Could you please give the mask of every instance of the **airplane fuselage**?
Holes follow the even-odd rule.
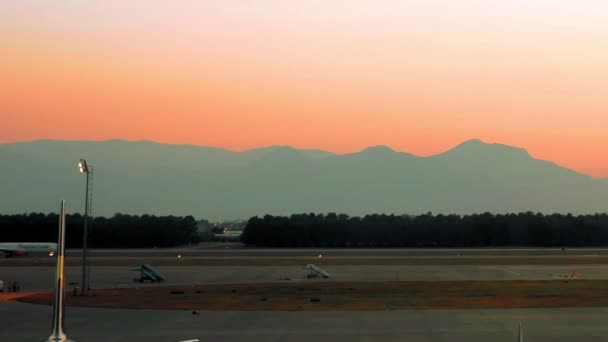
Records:
[[[39,242],[9,242],[7,243],[0,243],[0,251],[4,252],[6,257],[20,256],[27,255],[31,253],[47,253],[50,255],[54,255],[57,250],[57,243]]]

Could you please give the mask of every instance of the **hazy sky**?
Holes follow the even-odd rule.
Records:
[[[344,154],[379,144],[420,155],[437,154],[469,138],[524,147],[534,156],[598,177],[608,177],[608,0],[401,0],[397,1],[361,0],[267,0],[137,1],[133,0],[77,1],[2,0],[0,6],[0,143],[48,138],[102,140],[115,138],[215,146],[238,150],[271,145],[290,145],[301,148],[318,148]]]

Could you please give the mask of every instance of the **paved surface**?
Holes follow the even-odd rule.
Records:
[[[434,249],[424,248],[361,248],[357,249],[339,248],[272,248],[222,247],[217,245],[212,247],[200,246],[202,247],[159,249],[102,249],[90,250],[90,255],[94,257],[128,258],[135,257],[161,257],[174,258],[179,254],[189,257],[226,257],[287,258],[316,256],[320,253],[327,256],[344,258],[373,257],[421,257],[428,258],[444,256],[492,256],[505,257],[520,256],[524,257],[531,256],[565,256],[569,255],[590,256],[608,256],[608,248],[566,248],[562,252],[562,248],[438,248]],[[82,251],[78,249],[71,249],[66,251],[66,257],[80,257]]]
[[[569,275],[576,271],[582,279],[608,279],[608,265],[584,265],[562,266],[526,265],[518,266],[358,266],[354,265],[344,266],[328,266],[323,268],[333,276],[329,279],[306,279],[307,271],[303,266],[161,266],[155,268],[167,279],[162,285],[213,284],[257,283],[307,281],[374,281],[465,280],[538,280],[559,278]],[[54,286],[53,282],[55,271],[53,267],[0,267],[0,278],[6,282],[13,280],[19,281],[23,291],[51,291]],[[157,286],[160,284],[134,283],[133,278],[139,274],[127,266],[94,266],[90,272],[90,286],[95,289],[140,286]],[[69,283],[80,283],[81,271],[80,267],[66,267],[66,283],[68,288],[75,286]]]
[[[550,279],[578,272],[583,278],[598,279],[608,279],[608,265],[568,265],[568,259],[599,260],[595,257],[608,255],[608,249],[592,249],[586,248],[562,250],[558,248],[449,249],[278,249],[226,248],[216,245],[211,247],[183,249],[91,250],[91,257],[108,261],[112,266],[92,266],[90,273],[90,284],[92,288],[134,287],[133,279],[137,274],[130,269],[147,258],[174,259],[181,254],[184,261],[193,258],[223,258],[232,259],[235,266],[155,266],[165,277],[168,284],[283,282],[306,280],[304,266],[312,260],[332,274],[331,280],[350,281],[478,280]],[[53,257],[0,258],[0,279],[7,283],[11,280],[19,281],[24,291],[49,291],[53,289],[54,266]],[[526,258],[530,265],[392,265],[358,265],[362,259],[385,258],[445,258],[450,256],[481,261],[491,258],[516,257]],[[245,266],[247,261],[253,258],[261,258],[278,261],[284,258],[302,258],[300,266]],[[79,261],[66,268],[67,284],[80,282],[81,274]],[[536,260],[547,257],[564,261],[563,265],[538,265]],[[348,260],[347,265],[326,265],[322,263],[335,258],[344,258]],[[31,266],[31,261],[46,260],[44,266]],[[75,259],[79,251],[71,250],[65,253]],[[122,258],[134,259],[132,264]],[[314,259],[320,254],[324,256],[320,259]],[[114,262],[123,264],[113,267]],[[20,266],[10,265],[16,261]]]
[[[188,311],[168,311],[66,308],[66,329],[68,337],[76,341],[177,341],[195,338],[205,341],[421,341],[474,341],[512,342],[517,340],[517,329],[519,322],[523,322],[525,341],[608,341],[608,325],[604,324],[608,316],[608,308],[498,310],[377,311],[373,312],[334,312],[330,313],[300,312],[204,312],[194,316]],[[19,303],[0,304],[0,341],[40,341],[46,339],[50,332],[51,307]]]
[[[124,310],[68,307],[66,311],[66,327],[69,337],[77,341],[176,341],[198,338],[202,341],[490,341],[516,341],[518,323],[523,322],[526,341],[608,341],[608,308],[487,310],[385,311],[363,312],[209,312],[193,315],[188,311]],[[608,265],[537,265],[533,259],[530,265],[507,265],[487,266],[465,265],[440,266],[408,265],[384,266],[375,265],[361,266],[356,264],[360,258],[389,257],[402,257],[427,258],[451,256],[456,257],[552,257],[559,258],[564,255],[560,249],[438,250],[322,250],[323,255],[352,258],[353,264],[324,267],[334,276],[328,281],[450,280],[550,279],[577,272],[584,278],[608,279]],[[156,267],[168,280],[167,284],[277,282],[303,281],[306,272],[302,266],[162,266]],[[50,333],[51,307],[0,300],[0,341],[37,341],[46,339]],[[176,250],[143,250],[93,251],[94,257],[113,259],[156,256],[162,258],[175,258],[176,254],[197,258],[214,257],[242,259],[260,257],[277,259],[291,257],[309,258],[319,250],[295,250],[206,249],[190,251]],[[0,261],[0,280],[19,280],[24,291],[51,291],[53,284],[54,268],[49,266],[27,267],[5,266]],[[134,286],[132,279],[136,274],[127,266],[95,266],[91,272],[91,285],[95,288],[104,288]],[[566,254],[584,258],[608,254],[604,249],[566,250]],[[67,282],[78,282],[80,278],[80,267],[66,267]]]
[[[167,249],[141,249],[89,250],[89,262],[95,266],[128,266],[144,263],[171,266],[294,266],[302,264],[323,262],[333,265],[462,265],[538,264],[555,265],[580,264],[608,264],[608,249],[579,248],[562,250],[561,248],[532,248],[460,249],[337,249],[260,249],[240,247],[210,247]],[[54,266],[54,257],[39,254],[25,257],[11,258],[0,258],[0,267],[7,266],[23,267],[36,266]],[[81,266],[81,250],[67,250],[66,255],[66,266]]]

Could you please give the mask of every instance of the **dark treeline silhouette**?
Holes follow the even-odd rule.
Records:
[[[289,217],[274,216],[254,217],[249,220],[241,238],[243,242],[249,245],[275,247],[380,247],[384,246],[403,247],[483,247],[506,246],[608,246],[608,214],[603,214],[575,216],[558,214],[546,215],[528,212],[517,214],[501,214],[495,215],[490,213],[467,215],[434,215],[430,213],[418,216],[400,215],[402,216],[376,214],[363,217],[350,217],[344,214],[296,214]]]
[[[98,217],[90,219],[89,246],[100,248],[138,248],[167,247],[199,242],[199,236],[197,232],[197,221],[191,216],[180,217],[174,216],[160,216],[146,215],[138,216],[117,214],[110,218]],[[31,213],[33,214],[9,215],[0,215],[0,242],[57,242],[58,232],[58,214],[47,214]],[[79,214],[75,214],[66,216],[66,248],[77,248],[82,247],[83,216]]]
[[[529,213],[514,214],[434,215],[430,213],[418,216],[373,214],[362,217],[350,217],[344,214],[295,214],[289,217],[275,216],[253,217],[248,221],[241,238],[244,243],[256,246],[285,247],[435,247],[552,246],[608,246],[608,214],[584,215],[544,214]],[[140,248],[167,247],[199,242],[202,238],[197,231],[197,222],[194,217],[161,216],[145,215],[140,216],[117,214],[110,218],[96,217],[90,221],[90,246],[98,248]],[[57,242],[58,214],[33,214],[0,215],[0,242],[23,241]],[[66,243],[68,248],[80,248],[82,243],[83,217],[79,214],[67,215]]]

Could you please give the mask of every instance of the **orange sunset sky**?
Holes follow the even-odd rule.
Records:
[[[46,139],[83,140],[127,139],[223,147],[234,151],[279,144],[343,153],[357,151],[371,145],[388,145],[394,149],[425,156],[440,153],[472,137],[526,148],[532,155],[596,177],[608,177],[608,1],[602,0],[404,0],[400,1],[346,0],[267,0],[140,1],[136,0],[74,1],[1,0],[0,6],[0,143]]]

